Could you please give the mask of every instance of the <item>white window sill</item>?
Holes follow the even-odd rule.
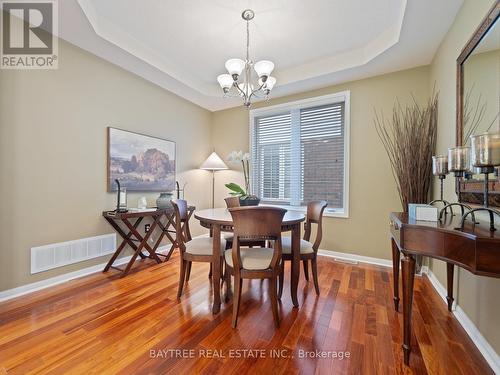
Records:
[[[323,214],[324,217],[345,218],[349,218],[349,214],[343,210],[326,208]],[[267,206],[278,207],[286,209],[291,211],[300,212],[305,214],[307,210],[307,206],[295,206],[283,205],[268,203],[263,203],[260,205]]]

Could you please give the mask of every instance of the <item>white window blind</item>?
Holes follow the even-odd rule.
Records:
[[[308,201],[317,200],[327,200],[330,207],[343,208],[344,159],[344,103],[335,103],[335,104],[301,110],[300,119],[301,171],[302,175],[301,184],[301,203],[306,205]]]
[[[258,118],[256,119],[255,136],[258,141],[253,143],[254,147],[252,151],[253,156],[252,161],[253,180],[256,184],[257,195],[266,201],[288,203],[290,202],[291,153],[291,115],[288,113]]]
[[[336,99],[326,103],[324,99],[317,104],[308,102],[303,105],[288,105],[285,109],[265,110],[261,115],[257,109],[251,118],[252,185],[254,193],[260,197],[262,202],[294,206],[303,206],[313,200],[327,200],[330,209],[344,211],[347,205],[346,192],[346,141],[346,101]]]

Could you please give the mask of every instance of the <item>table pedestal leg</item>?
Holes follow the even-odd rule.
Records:
[[[393,283],[394,287],[393,292],[393,298],[395,311],[398,311],[400,298],[399,297],[399,280],[400,258],[400,252],[398,247],[394,239],[391,239],[392,249],[393,274]]]
[[[446,300],[447,298],[448,311],[452,312],[453,300],[454,302],[453,293],[453,289],[454,269],[454,265],[451,263],[447,263],[447,295]]]
[[[409,366],[409,361],[411,349],[411,321],[412,311],[413,293],[415,269],[415,259],[413,255],[405,254],[402,260],[402,275],[403,297],[403,344],[402,346],[404,354],[404,363]]]
[[[212,313],[215,314],[219,313],[221,304],[220,287],[221,264],[220,259],[220,249],[221,245],[220,230],[220,225],[212,224],[213,246],[213,256],[211,264],[212,264],[212,279],[214,296]]]
[[[291,296],[294,308],[299,306],[297,295],[298,284],[300,275],[300,224],[295,224],[292,229],[291,236],[291,244],[292,258],[293,256],[291,267]]]

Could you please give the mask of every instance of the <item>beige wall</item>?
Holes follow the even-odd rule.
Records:
[[[461,50],[492,5],[493,0],[466,0],[463,5],[454,23],[441,44],[430,67],[430,76],[431,82],[435,82],[440,94],[439,107],[437,152],[445,153],[448,147],[455,145],[455,125],[456,93],[455,88],[456,60]],[[456,301],[474,323],[495,350],[500,353],[500,283],[499,279],[475,276],[460,268],[456,277]],[[442,284],[446,286],[446,268],[443,262],[432,260],[430,267]],[[455,202],[454,183],[452,177],[445,180],[445,199]]]
[[[0,70],[0,183],[0,291],[104,262],[110,257],[96,259],[30,276],[30,247],[114,232],[101,216],[101,211],[114,208],[115,195],[106,193],[106,126],[112,126],[177,141],[177,180],[188,181],[186,197],[199,208],[210,205],[211,193],[206,187],[210,184],[209,173],[196,169],[209,153],[211,113],[140,78],[61,40],[59,69],[54,71],[12,71]],[[134,207],[140,194],[130,194],[129,205]],[[154,204],[157,193],[146,194],[149,204]],[[194,233],[200,233],[201,228],[195,228]]]
[[[475,54],[466,59],[464,66],[464,91],[465,95],[470,94],[471,109],[475,109],[475,105],[480,102],[484,107],[484,114],[476,130],[477,134],[483,133],[487,131],[500,131],[500,120],[498,115],[500,110],[499,94],[500,80],[500,49]]]
[[[390,211],[400,211],[401,207],[385,150],[378,138],[373,122],[374,110],[381,111],[387,116],[391,115],[394,102],[398,99],[403,103],[411,101],[411,93],[421,104],[427,100],[429,93],[429,72],[427,66],[398,72],[330,87],[296,95],[278,98],[264,104],[256,104],[255,108],[333,93],[350,90],[351,139],[350,150],[350,215],[348,219],[327,217],[324,221],[324,235],[321,249],[351,253],[372,257],[390,259],[391,255],[388,234],[388,219]],[[217,152],[224,158],[231,150],[249,150],[249,113],[244,107],[237,108],[215,112],[213,120],[212,142]],[[227,196],[227,190],[222,184],[235,180],[241,182],[241,175],[233,171],[217,173],[217,205],[222,206],[223,198]]]

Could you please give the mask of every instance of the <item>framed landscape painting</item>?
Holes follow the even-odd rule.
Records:
[[[108,153],[107,186],[108,192],[116,191],[117,187],[115,182],[115,178],[119,180],[122,187],[126,187],[128,191],[155,192],[169,192],[175,190],[175,167],[176,147],[175,142],[110,127],[108,127]]]

